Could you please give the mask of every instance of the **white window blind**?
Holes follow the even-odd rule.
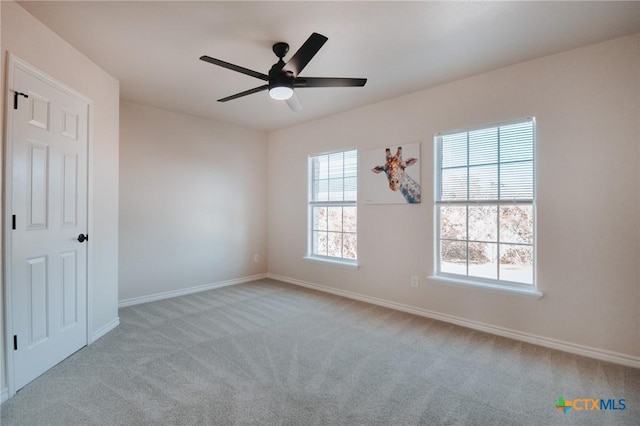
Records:
[[[523,122],[484,129],[439,135],[437,139],[440,157],[437,180],[439,184],[437,194],[437,202],[458,201],[532,201],[534,196],[533,151],[534,132],[533,119]]]

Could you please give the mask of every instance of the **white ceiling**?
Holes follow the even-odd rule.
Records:
[[[77,1],[73,2],[27,1],[19,4],[121,82],[121,98],[165,109],[269,131],[369,104],[527,60],[640,31],[640,2],[307,2],[257,2],[169,1],[161,2]],[[313,32],[319,32],[330,39],[303,71],[302,76],[331,77],[365,77],[369,80],[364,88],[304,88],[296,90],[304,108],[302,112],[292,112],[284,102],[271,100],[266,91],[224,103],[215,102],[220,98],[262,85],[263,81],[200,61],[199,56],[207,55],[264,73],[278,60],[271,50],[273,43],[283,41],[291,45],[286,61]]]

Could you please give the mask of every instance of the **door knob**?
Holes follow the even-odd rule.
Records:
[[[88,235],[83,234],[79,234],[78,238],[76,239],[81,243],[85,241],[88,240]]]

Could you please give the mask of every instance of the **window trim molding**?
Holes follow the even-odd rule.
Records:
[[[330,265],[348,269],[358,269],[359,265],[357,260],[349,260],[336,258],[327,256],[313,255],[310,254],[303,257],[303,259],[309,261],[322,265]]]
[[[535,116],[528,116],[523,118],[476,126],[450,131],[438,132],[434,134],[434,179],[433,218],[434,233],[433,274],[426,277],[436,284],[455,286],[502,293],[509,293],[513,295],[538,299],[544,296],[539,289],[537,279],[537,208],[536,204],[537,192],[537,177],[536,173],[537,159],[537,128]],[[510,205],[524,204],[531,205],[533,210],[533,241],[531,245],[533,250],[532,283],[529,284],[497,279],[486,279],[474,276],[453,274],[442,272],[439,258],[441,241],[440,226],[440,207],[454,205],[466,206],[483,205]],[[531,199],[481,200],[456,200],[442,201],[438,200],[441,183],[439,179],[441,163],[441,145],[438,139],[444,136],[518,124],[531,121],[533,138],[532,157],[533,168],[532,173],[533,190]]]
[[[535,286],[527,285],[524,288],[516,283],[512,284],[503,284],[487,281],[480,279],[463,279],[462,276],[450,275],[431,275],[426,277],[429,281],[440,285],[458,287],[496,293],[507,294],[513,296],[525,298],[536,299],[542,298],[544,294]]]

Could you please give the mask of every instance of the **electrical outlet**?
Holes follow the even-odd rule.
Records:
[[[418,276],[416,275],[412,275],[411,278],[411,284],[410,282],[411,287],[417,288],[419,287],[419,283]]]
[[[259,256],[258,254],[254,254],[253,259],[254,262],[259,262]]]

